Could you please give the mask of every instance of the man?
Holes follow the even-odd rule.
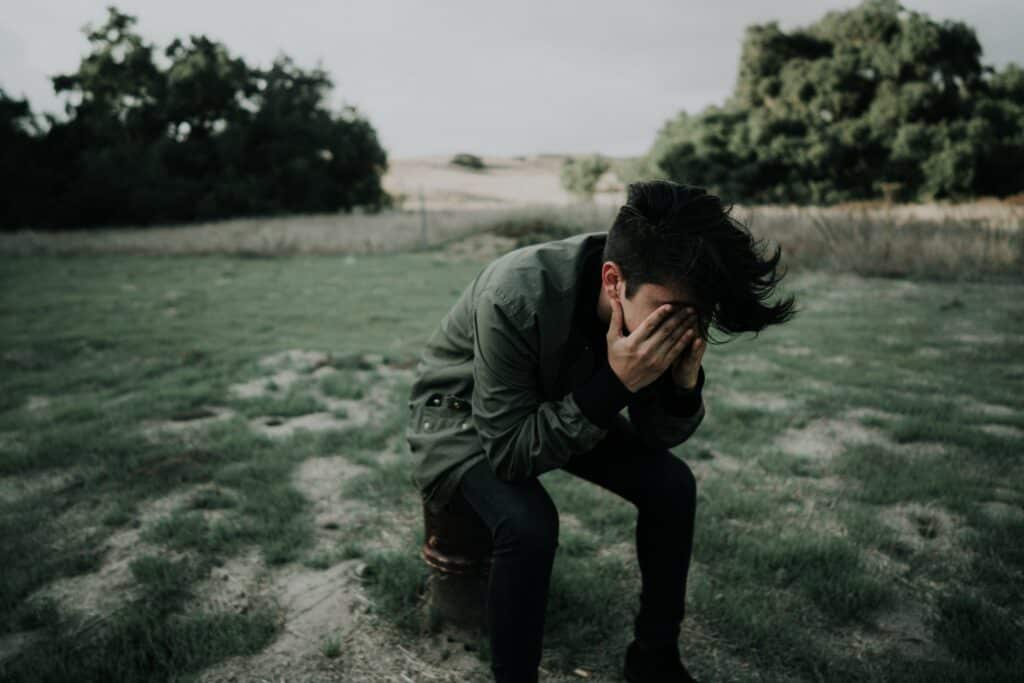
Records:
[[[437,510],[449,505],[478,515],[491,530],[494,543],[488,590],[488,613],[493,671],[496,681],[537,681],[548,588],[558,539],[558,511],[537,476],[556,467],[607,489],[637,505],[636,547],[642,586],[633,639],[626,650],[624,673],[628,681],[692,681],[678,650],[695,519],[696,481],[690,468],[669,450],[690,438],[704,417],[702,360],[711,324],[728,333],[759,330],[792,316],[792,299],[769,307],[763,303],[778,280],[774,272],[781,252],[763,260],[750,234],[705,190],[662,180],[630,184],[627,198],[608,233],[593,232],[514,250],[486,265],[462,293],[427,342],[410,395],[407,439],[416,460],[412,478],[428,505]]]

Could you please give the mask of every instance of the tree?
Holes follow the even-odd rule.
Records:
[[[966,197],[983,194],[1006,195],[1024,188],[1024,75],[1013,63],[1000,72],[981,64],[981,48],[972,28],[961,22],[930,20],[925,14],[907,10],[894,0],[867,0],[851,10],[828,12],[815,24],[786,33],[773,21],[746,29],[735,90],[723,105],[709,107],[697,115],[681,114],[661,128],[646,161],[648,168],[677,181],[704,185],[746,201],[786,201],[823,203],[876,196],[898,187],[901,198]]]
[[[0,220],[4,227],[85,227],[115,224],[142,224],[289,212],[350,210],[359,205],[375,211],[391,203],[379,180],[387,168],[387,157],[372,126],[352,105],[334,113],[325,104],[334,84],[322,68],[303,69],[281,53],[267,69],[251,67],[216,40],[200,34],[174,40],[161,52],[135,32],[136,18],[109,6],[104,24],[83,29],[91,47],[75,72],[51,77],[56,92],[67,97],[65,122],[50,117],[46,132],[15,123],[32,118],[26,104],[0,96],[0,109],[10,143],[0,153],[4,168],[33,168],[18,187],[18,201],[0,202]]]

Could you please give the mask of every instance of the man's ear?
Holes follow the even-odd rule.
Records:
[[[615,300],[622,300],[619,291],[624,283],[617,265],[613,262],[609,261],[603,264],[602,273],[602,286],[605,290],[609,298]]]

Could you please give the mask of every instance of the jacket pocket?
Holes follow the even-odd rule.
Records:
[[[419,414],[416,426],[417,431],[434,433],[449,431],[457,432],[467,430],[472,426],[472,415],[471,406],[468,400],[453,394],[433,393],[428,396]]]

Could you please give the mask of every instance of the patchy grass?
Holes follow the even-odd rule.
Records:
[[[195,599],[212,575],[254,548],[259,565],[273,571],[331,575],[350,561],[361,566],[370,623],[399,629],[406,659],[382,659],[382,676],[433,650],[417,614],[427,570],[421,558],[422,512],[402,440],[409,375],[377,392],[379,365],[411,369],[423,342],[482,262],[444,259],[430,252],[339,258],[307,255],[281,259],[114,257],[25,257],[3,262],[0,422],[0,610],[4,643],[32,634],[0,668],[9,680],[120,680],[193,677],[230,657],[264,651],[281,633],[281,610],[259,601],[244,611],[210,610]],[[866,278],[809,271],[792,275],[785,284],[805,308],[792,325],[710,348],[705,357],[707,418],[692,440],[673,449],[697,474],[699,503],[683,650],[696,676],[714,680],[1007,680],[1021,665],[1024,559],[1018,541],[1024,531],[1024,466],[1021,457],[1024,308],[1020,285]],[[558,469],[542,477],[564,519],[549,601],[543,666],[556,678],[583,666],[598,680],[616,680],[640,588],[633,546],[636,510],[613,495]],[[273,438],[253,430],[250,420],[272,416],[285,421],[329,409],[326,399],[360,401],[373,419],[361,427],[297,429]],[[302,462],[337,454],[360,469],[317,498],[294,479]],[[312,645],[314,658],[337,668],[323,680],[337,680],[359,660],[351,638],[327,631]],[[111,595],[125,597],[114,611],[91,612],[83,591],[108,573],[124,580]],[[276,365],[263,362],[283,349],[316,350],[325,360]],[[475,674],[487,671],[487,643],[474,648]],[[231,388],[251,382],[267,391],[244,398]]]

